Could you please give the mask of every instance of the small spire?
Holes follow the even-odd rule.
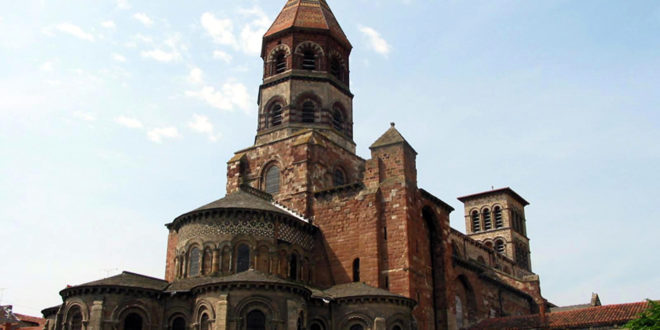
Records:
[[[391,122],[390,124],[393,129],[395,126],[395,122]]]

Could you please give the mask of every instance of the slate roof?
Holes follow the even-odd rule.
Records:
[[[131,287],[158,290],[163,290],[168,286],[168,282],[164,280],[151,277],[130,272],[125,271],[120,274],[99,280],[86,283],[74,286],[75,287],[109,286]]]
[[[635,303],[620,304],[591,307],[566,311],[548,313],[544,322],[539,314],[520,316],[487,319],[471,327],[471,329],[530,329],[534,328],[555,329],[563,329],[595,327],[613,325],[621,325],[636,317],[650,306],[650,302],[639,302]]]
[[[301,284],[295,282],[282,279],[276,276],[271,275],[252,269],[246,271],[222,277],[205,277],[189,278],[178,280],[170,284],[165,291],[167,292],[186,291],[190,291],[196,287],[213,284],[232,283],[247,283],[245,282],[256,283],[287,284],[302,286]]]
[[[354,282],[352,283],[336,285],[324,291],[324,293],[330,297],[335,299],[352,297],[365,296],[369,296],[392,297],[409,299],[405,297],[391,292],[383,289],[373,287],[360,282]]]
[[[288,29],[295,28],[326,30],[337,40],[350,48],[352,47],[346,36],[325,0],[288,0],[284,7],[264,36],[266,38]]]
[[[410,145],[396,128],[394,123],[391,123],[391,127],[380,137],[368,148],[372,149],[402,143],[407,144],[417,155],[417,152]]]

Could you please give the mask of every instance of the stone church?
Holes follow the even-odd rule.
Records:
[[[289,0],[263,38],[261,55],[264,65],[263,81],[258,92],[258,122],[254,145],[236,152],[227,163],[227,196],[180,215],[165,225],[169,231],[164,280],[128,272],[61,290],[63,304],[42,311],[48,320],[46,330],[226,330],[263,329],[356,330],[461,329],[491,317],[534,314],[544,310],[548,304],[540,294],[539,277],[532,272],[525,214],[526,200],[509,187],[459,197],[464,206],[467,235],[450,228],[449,217],[454,208],[417,185],[416,152],[393,124],[370,147],[370,159],[358,157],[353,137],[353,114],[349,58],[352,47],[325,0]]]

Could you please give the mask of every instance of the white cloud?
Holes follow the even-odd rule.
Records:
[[[44,71],[49,72],[53,70],[53,65],[52,61],[47,61],[40,65],[40,70]]]
[[[220,134],[214,134],[214,128],[212,124],[207,117],[202,115],[194,114],[191,122],[188,123],[188,127],[194,131],[203,134],[207,134],[209,141],[216,142],[220,136]]]
[[[196,67],[195,67],[193,68],[192,68],[189,74],[188,79],[191,83],[198,84],[204,83],[203,82],[203,72],[200,68]]]
[[[101,23],[101,26],[108,29],[115,29],[116,27],[115,23],[111,20],[109,20]]]
[[[223,51],[219,50],[215,50],[213,53],[213,58],[221,60],[227,62],[225,63],[230,63],[232,60],[232,56],[229,54]]]
[[[386,56],[389,54],[391,47],[386,40],[382,38],[379,32],[372,28],[364,26],[359,26],[359,30],[369,39],[369,44],[370,48],[381,55]]]
[[[241,109],[248,114],[251,109],[251,101],[250,96],[245,85],[239,83],[227,82],[222,87],[220,91],[211,86],[204,86],[200,91],[186,91],[184,95],[196,98],[204,101],[211,106],[218,109],[226,111],[233,111],[235,106]]]
[[[143,13],[135,13],[133,16],[133,18],[139,21],[143,24],[148,27],[152,26],[154,22],[153,21],[150,17]]]
[[[233,32],[233,22],[229,19],[219,19],[215,17],[212,13],[206,12],[201,15],[201,23],[204,28],[207,32],[212,38],[214,42],[222,45],[226,45],[236,47],[238,46],[236,39]]]
[[[117,0],[117,8],[121,9],[126,10],[131,8],[131,6],[128,2],[127,0]]]
[[[122,55],[117,53],[113,53],[112,55],[112,59],[118,62],[126,62],[126,58]]]
[[[181,135],[176,127],[169,126],[167,127],[155,128],[148,131],[147,135],[150,140],[156,143],[162,143],[164,139],[171,139],[180,138]]]
[[[86,121],[95,121],[96,119],[96,118],[93,114],[88,112],[77,111],[73,113],[73,116],[78,119],[80,119]]]
[[[115,122],[120,125],[129,128],[141,129],[143,126],[142,122],[135,118],[128,117],[124,116],[120,116],[116,118],[115,117]]]
[[[56,24],[55,28],[60,31],[81,39],[90,41],[94,41],[95,39],[93,35],[84,31],[79,27],[73,24],[69,23],[61,23],[57,25]]]
[[[141,56],[145,58],[150,58],[160,62],[166,62],[164,63],[175,61],[181,58],[180,54],[175,50],[168,52],[164,51],[160,49],[154,49],[149,51],[142,51]]]
[[[255,6],[249,9],[243,9],[239,10],[239,13],[246,17],[254,17],[251,21],[242,28],[240,36],[240,47],[244,53],[251,55],[259,55],[261,48],[262,38],[272,22],[261,8],[257,6]]]

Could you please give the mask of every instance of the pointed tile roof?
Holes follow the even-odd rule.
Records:
[[[329,31],[332,36],[340,42],[351,48],[351,45],[325,0],[288,0],[286,4],[268,31],[265,33],[264,38],[272,36],[278,33],[291,28],[298,28],[324,30]]]
[[[402,143],[408,145],[416,155],[416,151],[410,145],[396,128],[394,123],[391,123],[391,127],[379,138],[370,146],[370,149],[381,147],[390,146],[388,145],[398,144]]]

